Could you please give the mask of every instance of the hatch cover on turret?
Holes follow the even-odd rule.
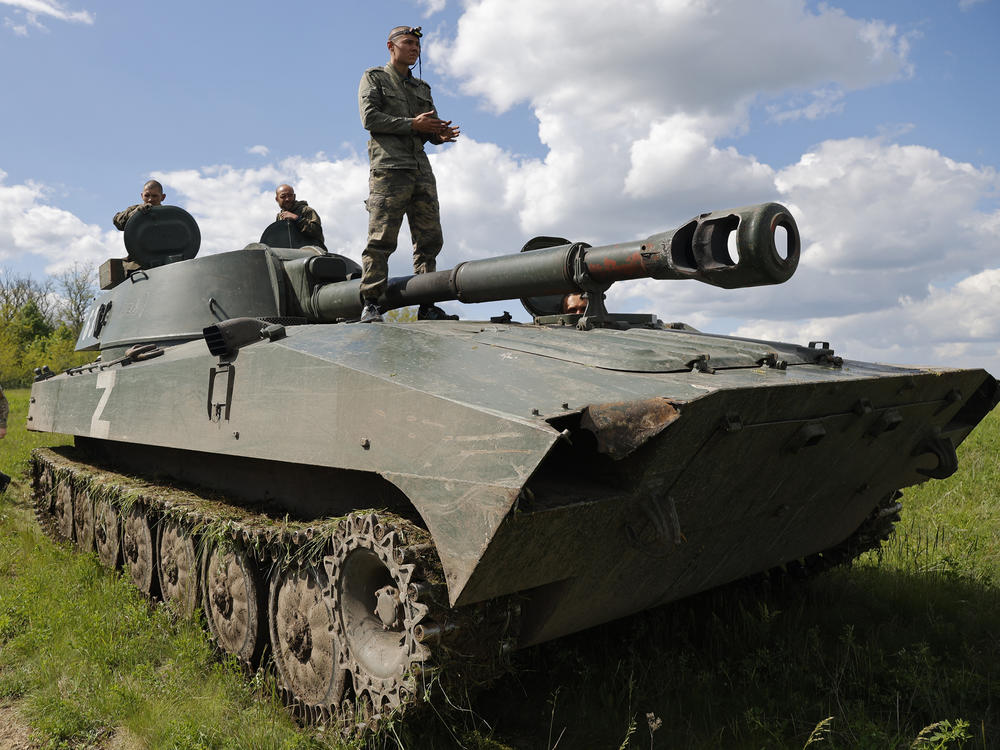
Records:
[[[124,241],[130,258],[144,268],[151,268],[195,258],[200,247],[200,230],[194,218],[182,208],[170,205],[148,207],[134,214],[125,226]]]

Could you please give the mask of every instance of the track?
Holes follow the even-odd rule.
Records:
[[[211,635],[220,650],[233,656],[250,671],[263,666],[273,668],[286,704],[303,721],[336,724],[345,735],[358,735],[399,714],[421,711],[437,696],[486,684],[508,668],[507,655],[518,630],[519,607],[512,597],[458,609],[449,607],[442,568],[427,530],[394,514],[371,510],[309,522],[295,521],[185,490],[118,474],[49,449],[37,449],[31,458],[36,517],[42,529],[55,540],[74,543],[84,552],[95,551],[105,567],[122,567],[140,592],[152,600],[161,600],[180,616],[190,616],[201,606]],[[898,492],[885,499],[854,534],[836,547],[783,565],[753,578],[780,584],[813,576],[881,546],[899,519]]]
[[[513,619],[496,616],[497,604],[450,610],[441,566],[427,532],[411,522],[391,514],[368,511],[308,523],[279,518],[184,490],[155,484],[83,463],[51,450],[39,449],[31,457],[36,517],[43,530],[55,540],[75,543],[83,552],[95,551],[107,567],[122,566],[141,593],[188,617],[202,607],[210,633],[220,650],[235,657],[249,670],[270,664],[276,673],[287,706],[307,722],[337,722],[347,735],[376,728],[383,719],[424,706],[429,693],[447,684],[443,667],[454,658],[453,644],[460,642],[463,660],[471,655],[478,664],[498,664],[492,656]],[[467,649],[470,642],[479,644],[480,654]],[[488,682],[490,675],[483,672],[477,681]]]

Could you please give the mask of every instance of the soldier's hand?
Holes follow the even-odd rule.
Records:
[[[460,135],[460,126],[451,126],[451,121],[447,121],[439,133],[439,137],[442,143],[449,142],[454,142]]]
[[[280,219],[298,220],[299,216],[293,213],[286,210],[282,210],[280,214]]]
[[[150,204],[144,204],[140,207],[139,211],[145,214],[149,213],[149,212],[153,206]]]
[[[411,122],[411,128],[416,132],[428,135],[435,136],[439,134],[445,123],[437,117],[434,110],[422,113],[413,118]]]

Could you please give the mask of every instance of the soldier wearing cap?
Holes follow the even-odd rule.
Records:
[[[382,320],[376,301],[385,291],[388,274],[388,257],[395,249],[403,214],[407,216],[413,244],[414,273],[433,272],[443,243],[436,185],[424,148],[425,143],[441,144],[455,141],[460,133],[459,127],[438,118],[428,84],[412,75],[411,68],[419,60],[421,28],[400,26],[390,31],[387,43],[390,60],[385,66],[367,69],[360,80],[358,99],[362,125],[369,131],[370,193],[366,206],[369,212],[368,242],[362,255],[363,273],[361,289],[364,305],[361,322]],[[418,311],[419,319],[438,319],[449,316],[433,305],[421,305]]]

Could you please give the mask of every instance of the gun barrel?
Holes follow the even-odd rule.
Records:
[[[608,286],[617,281],[642,278],[667,280],[692,279],[724,288],[735,288],[782,283],[792,276],[799,262],[800,242],[796,224],[787,208],[775,202],[702,214],[675,229],[653,235],[644,240],[593,247],[583,243],[571,243],[459,264],[454,269],[391,279],[379,306],[386,310],[412,305],[457,300],[464,302],[483,302],[584,291],[586,284]],[[318,286],[305,306],[307,313],[320,323],[359,316],[361,309],[360,280],[352,280]]]

